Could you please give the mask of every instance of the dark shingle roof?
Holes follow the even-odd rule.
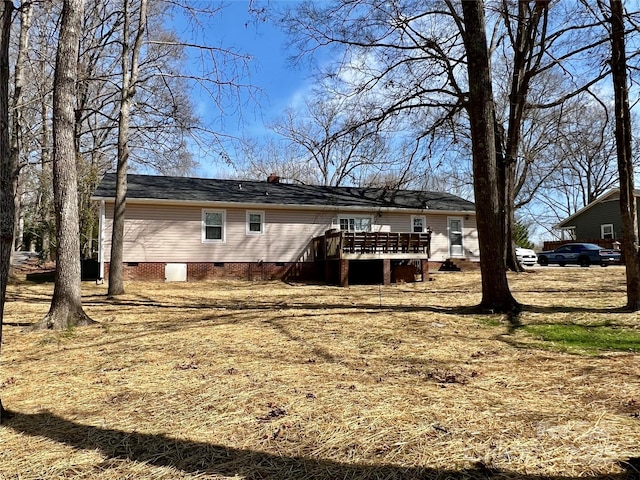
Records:
[[[377,188],[333,187],[251,181],[159,176],[128,174],[127,199],[233,203],[248,204],[313,206],[333,206],[354,207],[424,209],[463,212],[472,212],[476,209],[473,203],[452,194],[411,190],[392,190]],[[106,174],[93,194],[95,199],[115,198],[115,174]]]

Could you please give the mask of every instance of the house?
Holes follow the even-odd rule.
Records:
[[[595,243],[612,248],[615,241],[622,238],[622,227],[619,200],[619,189],[612,189],[553,227],[563,232],[563,237],[575,241]],[[640,194],[636,191],[636,197]]]
[[[452,258],[478,260],[479,255],[474,204],[454,195],[443,193],[375,188],[331,187],[282,183],[274,174],[266,181],[227,180],[141,175],[128,175],[124,245],[124,270],[126,279],[193,280],[232,277],[248,279],[295,278],[324,280],[343,285],[350,282],[387,283],[411,277],[412,268],[418,274],[427,272],[429,260],[439,262]],[[99,251],[100,277],[108,273],[115,190],[115,174],[105,174],[92,199],[100,202]]]

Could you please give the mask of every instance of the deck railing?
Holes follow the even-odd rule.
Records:
[[[430,255],[431,231],[420,233],[365,232],[353,232],[335,231],[329,230],[324,235],[313,239],[313,251],[315,260],[338,259],[349,254],[369,254],[382,256],[386,254],[405,254],[409,257],[413,254],[423,254]]]

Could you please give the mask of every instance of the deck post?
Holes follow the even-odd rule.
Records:
[[[339,285],[342,287],[347,287],[349,284],[348,280],[349,278],[349,260],[343,259],[339,259]]]
[[[391,263],[390,259],[383,259],[383,284],[388,286],[391,282]]]

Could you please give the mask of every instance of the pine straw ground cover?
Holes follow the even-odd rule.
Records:
[[[16,414],[0,428],[0,479],[227,479],[338,479],[455,478],[636,478],[640,443],[640,354],[632,351],[588,351],[550,343],[526,331],[527,324],[601,325],[638,334],[639,316],[619,311],[625,302],[623,267],[540,269],[509,277],[513,292],[527,307],[518,319],[525,328],[511,328],[504,316],[472,313],[466,308],[480,301],[479,273],[434,274],[435,281],[402,285],[336,287],[273,282],[127,283],[127,295],[116,301],[107,301],[105,285],[83,284],[85,309],[102,325],[62,332],[25,332],[23,327],[41,318],[48,310],[53,285],[22,282],[9,287],[0,376],[3,403]]]

